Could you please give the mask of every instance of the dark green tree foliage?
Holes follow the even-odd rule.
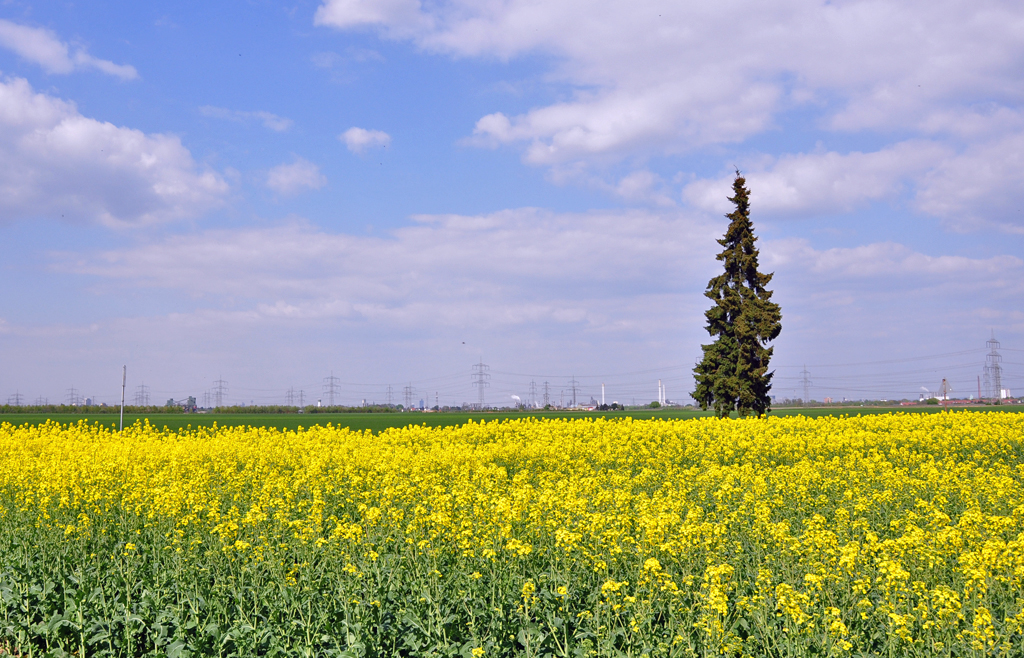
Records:
[[[774,349],[765,345],[781,332],[781,312],[778,304],[771,301],[772,292],[765,288],[774,275],[758,272],[758,251],[755,246],[756,238],[749,216],[749,192],[745,187],[745,180],[737,170],[733,187],[734,195],[728,199],[735,204],[735,211],[726,216],[730,222],[724,237],[717,242],[725,248],[716,258],[724,264],[724,273],[710,280],[705,295],[715,303],[706,313],[707,330],[715,342],[702,346],[703,358],[695,368],[696,390],[691,394],[703,410],[713,406],[717,414],[724,417],[734,410],[742,417],[752,412],[761,416],[771,409],[769,393],[773,374],[767,370]]]

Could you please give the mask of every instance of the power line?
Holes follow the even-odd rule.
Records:
[[[405,402],[404,409],[409,410],[407,409],[411,408],[413,396],[413,388],[410,384],[404,387],[403,390],[404,398]]]
[[[473,384],[478,387],[478,400],[480,408],[483,409],[485,402],[485,389],[489,384],[490,375],[488,372],[490,366],[483,364],[482,360],[473,366],[474,371],[472,376]]]
[[[774,393],[795,398],[802,393],[805,401],[823,396],[875,399],[917,398],[917,391],[923,383],[930,387],[945,376],[959,398],[980,388],[982,397],[997,398],[1024,387],[1024,351],[1003,347],[993,335],[987,342],[978,340],[976,349],[902,358],[818,366],[807,364],[799,366],[776,366]],[[446,400],[477,400],[477,404],[467,406],[486,406],[486,389],[491,386],[500,391],[528,391],[531,405],[555,405],[551,380],[564,382],[564,406],[577,405],[593,396],[582,391],[581,381],[601,382],[621,400],[638,399],[648,395],[650,382],[661,379],[660,398],[667,402],[667,386],[682,392],[692,384],[691,366],[678,366],[632,371],[657,374],[618,376],[607,375],[564,378],[564,374],[548,377],[535,374],[518,374],[495,370],[482,362],[482,357],[472,367],[472,378],[467,382],[464,375],[448,375],[427,379],[408,380],[413,395],[406,397],[403,386],[392,388],[388,400],[393,407],[401,400],[408,405],[430,388],[435,388],[435,401],[439,403],[439,388],[446,389]],[[336,406],[350,399],[378,397],[382,384],[345,382],[331,373],[331,377],[298,383],[314,391],[323,384],[325,393],[324,402]],[[278,404],[285,390],[236,387],[235,393],[241,398],[253,396],[257,404]],[[184,397],[193,391],[155,391],[142,383],[133,390],[135,405],[153,404],[149,398]],[[203,392],[204,407],[230,405],[228,382],[219,378],[214,389]],[[304,404],[298,386],[291,385],[284,396],[290,405]],[[66,403],[79,406],[86,400],[78,388],[67,389]],[[27,396],[19,393],[19,397],[4,398],[10,403],[28,404]],[[984,387],[977,386],[982,369],[984,365]],[[1003,349],[1010,352],[1009,360],[1002,356]]]
[[[961,370],[968,369],[973,370],[977,368],[977,361],[967,363],[951,365],[941,365],[929,368],[910,370],[902,370],[898,371],[898,375],[902,377],[921,374],[932,374],[938,372],[943,372],[960,369]],[[820,376],[819,379],[830,381],[863,378],[876,379],[878,376],[877,372],[868,372],[866,373],[859,373],[829,377],[830,376]],[[783,380],[800,381],[801,377],[781,375],[776,375],[774,381]]]
[[[903,363],[928,360],[973,354],[977,354],[982,350],[978,348],[954,352],[897,359],[866,362],[854,363],[828,364],[811,364],[811,367],[820,368],[843,367],[850,367],[872,365],[881,365]],[[777,368],[794,368],[799,366],[774,366]]]
[[[340,379],[334,376],[332,371],[330,376],[324,378],[324,392],[328,401],[327,405],[331,407],[335,406],[335,400],[339,387]]]
[[[905,363],[968,355],[972,354],[976,355],[984,350],[978,348],[953,352],[885,360],[855,363],[821,364],[811,364],[811,367],[819,368],[848,367]],[[597,378],[610,379],[616,377],[637,376],[676,370],[692,371],[693,365],[680,364],[642,370],[612,373],[601,373],[581,375],[586,378]],[[493,374],[521,377],[559,377],[555,375],[533,373],[521,373],[495,370]],[[772,366],[777,369],[796,368],[802,368],[807,366],[785,365]]]
[[[150,398],[149,387],[143,383],[137,387],[134,396],[134,404],[137,406],[149,406],[150,402]]]
[[[802,378],[801,381],[803,389],[803,404],[807,405],[810,399],[810,393],[809,393],[811,382],[809,378],[809,374],[805,364],[801,373]]]
[[[984,377],[986,384],[986,391],[992,399],[999,400],[1003,398],[1002,379],[1002,369],[1001,364],[1002,358],[998,351],[1000,347],[999,341],[995,339],[993,330],[991,337],[986,343],[986,347],[989,351],[986,355],[986,363],[984,369]]]
[[[986,352],[980,347],[975,349],[868,362],[821,365],[806,364],[806,369],[816,368],[818,388],[838,386],[844,390],[875,391],[897,394],[915,382],[911,381],[915,373],[943,374],[961,368],[977,371],[977,355]],[[650,379],[638,373],[659,373],[665,390],[669,384],[681,391],[692,384],[691,365],[677,365],[616,374],[586,375],[584,379],[598,379],[618,390],[620,396],[636,395],[647,390],[641,379]],[[479,382],[474,379],[462,386],[458,380],[465,382],[464,375],[451,374],[427,379],[410,381],[414,386],[425,388],[446,388],[446,395],[460,396],[468,394],[470,385],[479,400]],[[528,387],[531,380],[538,382],[542,379],[563,378],[565,374],[552,376],[507,372],[490,369],[485,373],[494,377],[486,382],[488,386]],[[798,394],[802,385],[800,373],[804,366],[777,365],[776,370],[776,389],[780,388],[779,384],[786,383]],[[339,382],[335,402],[339,402],[338,397],[351,392],[355,397],[366,397],[369,388],[376,389],[380,383]],[[879,366],[902,364],[910,365],[919,362],[920,367],[883,374],[879,379],[879,372],[867,372]],[[948,366],[939,365],[943,359],[959,355],[976,355],[971,364]],[[266,394],[261,397],[268,402],[280,399],[280,389],[244,388],[240,390]],[[841,376],[828,376],[826,368],[846,369],[851,367],[864,370],[845,373]],[[1008,380],[1006,370],[1008,362],[1002,361],[1002,383],[1004,387],[1016,380]],[[577,404],[581,392],[577,388]],[[926,365],[930,360],[934,366]],[[786,372],[792,373],[788,378]]]
[[[217,407],[222,407],[227,394],[227,382],[221,378],[217,378],[219,379],[214,381],[213,397],[214,395],[214,405]]]
[[[9,396],[8,401],[8,405],[13,406],[22,406],[23,396],[17,390],[13,395]]]

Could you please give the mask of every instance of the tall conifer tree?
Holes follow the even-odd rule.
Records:
[[[694,370],[697,389],[691,394],[703,409],[713,406],[717,414],[724,417],[734,410],[742,417],[750,413],[762,415],[770,410],[770,391],[773,374],[768,372],[768,364],[774,350],[765,344],[777,337],[781,330],[781,313],[779,305],[771,301],[772,292],[765,288],[774,275],[758,272],[758,251],[755,246],[756,238],[749,216],[749,195],[743,176],[737,170],[731,200],[736,209],[726,217],[731,220],[724,237],[717,242],[724,248],[716,257],[724,263],[724,273],[711,279],[704,294],[715,303],[706,313],[707,330],[714,340],[711,344],[703,345],[703,357]]]

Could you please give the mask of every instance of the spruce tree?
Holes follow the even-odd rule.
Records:
[[[724,264],[724,273],[709,280],[705,295],[715,303],[705,314],[708,332],[714,339],[713,343],[702,346],[703,357],[694,370],[697,388],[691,395],[703,409],[713,406],[718,415],[724,417],[734,410],[742,417],[750,413],[764,415],[770,410],[770,393],[772,374],[767,369],[774,349],[765,345],[781,332],[781,312],[778,304],[771,301],[772,292],[765,288],[774,275],[758,272],[758,251],[755,246],[756,238],[749,216],[749,195],[743,176],[737,170],[731,200],[736,209],[726,217],[731,220],[724,237],[717,242],[725,249],[716,258]]]

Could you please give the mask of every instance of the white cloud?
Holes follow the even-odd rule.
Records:
[[[25,79],[15,78],[0,82],[0,191],[0,215],[7,219],[24,217],[59,216],[117,226],[153,223],[194,216],[220,204],[228,187],[222,177],[214,172],[198,170],[190,153],[175,136],[145,133],[82,116],[72,103],[34,91]]]
[[[984,139],[960,150],[937,141],[917,140],[902,142],[875,152],[819,152],[750,158],[754,164],[743,169],[751,194],[751,202],[756,211],[785,216],[798,216],[846,213],[876,201],[893,200],[906,193],[914,209],[941,219],[947,227],[959,231],[990,227],[1013,233],[1024,233],[1024,132],[1012,132],[993,139]],[[715,179],[699,179],[687,184],[682,191],[682,198],[694,207],[718,213],[732,210],[727,198],[731,194],[732,174]]]
[[[848,248],[815,249],[804,239],[767,241],[763,247],[765,266],[771,268],[786,268],[804,272],[818,278],[826,275],[830,286],[838,279],[861,280],[880,277],[890,279],[894,287],[906,288],[908,284],[907,277],[913,277],[909,284],[916,287],[948,285],[954,283],[969,283],[973,285],[982,280],[991,285],[1018,279],[1024,271],[1024,260],[1016,256],[1002,255],[985,258],[974,258],[951,255],[932,256],[915,251],[905,245],[891,242],[875,243]]]
[[[107,74],[127,80],[138,78],[137,70],[129,65],[121,65],[94,57],[81,48],[77,49],[72,53],[67,43],[63,42],[50,30],[25,26],[0,18],[0,45],[14,52],[24,59],[37,64],[50,73],[66,74],[82,68],[92,68]]]
[[[259,121],[266,128],[279,132],[289,131],[293,124],[293,120],[264,111],[241,111],[211,106],[203,106],[198,109],[203,116],[234,121],[240,123],[247,123],[254,120]]]
[[[786,155],[776,158],[761,159],[754,168],[743,170],[751,196],[751,205],[759,211],[789,215],[846,213],[870,202],[897,197],[908,182],[921,175],[937,162],[952,156],[951,149],[926,140],[900,143],[876,152],[860,153],[817,152]],[[718,179],[702,179],[690,183],[683,189],[683,198],[694,206],[717,212],[727,212],[731,207],[726,198],[731,195],[732,174]]]
[[[302,158],[296,157],[294,162],[279,165],[270,169],[267,175],[266,184],[271,190],[283,195],[292,195],[310,189],[321,189],[328,181],[316,165]]]
[[[558,99],[521,112],[494,111],[479,118],[466,142],[487,148],[507,145],[522,149],[524,162],[551,168],[552,180],[590,184],[631,200],[642,200],[641,176],[609,182],[606,166],[627,159],[642,168],[649,156],[681,154],[701,149],[722,157],[721,145],[737,144],[794,122],[848,148],[775,156],[745,166],[759,210],[798,215],[848,212],[872,203],[909,199],[912,208],[939,218],[953,231],[992,227],[1011,232],[1024,231],[1024,171],[1019,158],[1024,149],[1024,39],[1024,5],[997,0],[883,3],[865,0],[821,4],[794,0],[746,6],[655,1],[638,8],[611,0],[512,0],[490,3],[468,0],[418,1],[324,0],[316,15],[316,24],[344,30],[370,28],[387,38],[411,41],[425,52],[499,60],[538,55],[550,58],[546,81]],[[724,209],[724,179],[687,184],[683,198],[701,208]]]
[[[473,141],[481,145],[526,142],[525,160],[531,164],[550,165],[605,156],[620,157],[634,151],[656,151],[672,153],[707,144],[738,142],[763,130],[768,123],[779,92],[767,85],[754,84],[742,94],[733,94],[734,90],[720,89],[723,97],[694,100],[689,91],[666,85],[645,89],[624,89],[601,94],[582,94],[575,100],[537,109],[510,119],[500,112],[482,117],[473,129]]]
[[[866,0],[821,4],[795,0],[747,5],[651,2],[639,7],[611,0],[558,0],[542,3],[526,0],[491,3],[462,0],[424,4],[415,0],[326,0],[316,13],[316,23],[341,29],[374,28],[389,38],[411,40],[427,51],[461,56],[505,59],[530,54],[550,55],[554,62],[549,80],[568,84],[576,92],[564,100],[511,117],[500,111],[481,118],[473,132],[479,143],[523,145],[527,162],[546,164],[601,157],[622,158],[638,153],[676,153],[704,145],[736,142],[774,127],[776,116],[799,108],[820,116],[823,124],[837,130],[937,129],[943,114],[956,113],[984,99],[1003,109],[1019,104],[1024,48],[1019,32],[1024,16],[1021,5],[997,0],[883,3]]]
[[[557,213],[527,208],[476,216],[424,216],[384,237],[329,233],[299,221],[278,227],[210,231],[166,239],[137,247],[94,254],[57,254],[60,270],[100,277],[117,286],[174,289],[230,302],[231,313],[245,311],[252,320],[287,319],[303,323],[333,318],[427,331],[469,323],[495,327],[577,324],[589,331],[637,331],[647,336],[669,328],[656,323],[645,328],[647,311],[638,310],[638,300],[662,296],[697,313],[707,305],[700,293],[720,266],[714,258],[721,226],[672,211],[596,211],[585,213]],[[843,248],[818,249],[802,238],[761,242],[761,270],[777,273],[772,287],[791,298],[829,290],[870,306],[870,300],[891,290],[955,290],[947,300],[956,306],[971,302],[979,286],[1000,290],[1012,299],[1024,295],[1024,259],[1010,255],[976,258],[948,254],[930,255],[890,241]]]
[[[89,256],[60,255],[61,268],[122,281],[127,285],[170,288],[252,300],[254,312],[276,316],[311,317],[333,316],[390,317],[413,323],[442,324],[470,316],[492,324],[524,322],[533,314],[565,318],[565,309],[583,309],[596,300],[678,292],[680,277],[706,274],[691,256],[714,245],[710,228],[683,216],[634,211],[557,214],[534,209],[518,209],[480,216],[425,216],[386,237],[329,234],[301,222],[273,228],[207,232],[173,237],[141,247]]]
[[[647,169],[635,171],[621,178],[614,186],[614,193],[629,201],[645,203],[652,203],[663,206],[671,206],[676,205],[667,192],[665,183],[660,177]]]
[[[570,363],[608,372],[638,370],[636,358],[689,362],[701,327],[688,323],[679,331],[681,315],[699,317],[704,300],[700,294],[707,276],[698,252],[710,253],[714,243],[709,227],[678,214],[619,211],[560,214],[527,208],[477,216],[425,216],[383,237],[331,233],[303,223],[167,236],[137,246],[98,253],[52,253],[54,268],[68,276],[87,275],[91,294],[128,299],[187,299],[166,313],[106,321],[100,331],[109,345],[75,349],[76,362],[94,358],[126,335],[145,342],[146,367],[163,373],[161,380],[191,378],[214,367],[231,380],[242,366],[245,385],[271,389],[289,371],[313,372],[318,388],[322,369],[335,366],[347,381],[381,381],[397,375],[404,381],[465,369],[485,352],[489,363],[534,367],[540,372],[572,372]],[[39,354],[38,342],[22,327],[14,327],[19,355]],[[454,384],[438,384],[443,396],[461,396],[463,376]],[[242,354],[261,356],[243,366]],[[56,357],[50,356],[23,360],[47,363]],[[654,389],[654,379],[644,376],[646,388]],[[354,400],[373,395],[362,388]],[[70,337],[61,344],[91,341]]]
[[[351,127],[339,136],[339,139],[344,142],[349,150],[354,153],[360,154],[371,148],[380,147],[386,147],[390,144],[391,138],[387,133],[377,130],[369,130],[357,127]]]
[[[799,387],[800,364],[854,364],[846,367],[811,366],[811,376],[819,386],[855,398],[916,396],[915,389],[923,383],[933,386],[947,376],[959,391],[971,391],[984,363],[983,344],[992,329],[1011,345],[1019,344],[1024,336],[1019,320],[1001,314],[995,318],[987,313],[990,308],[1015,309],[1024,304],[1024,261],[1019,256],[1006,254],[978,258],[949,253],[929,254],[895,242],[878,242],[848,247],[818,249],[803,239],[761,241],[762,269],[776,272],[771,285],[783,310],[783,333],[776,345],[777,363],[782,369],[778,395],[799,397],[783,387]],[[909,357],[954,353],[961,353],[956,359],[937,358],[931,363],[898,364]],[[976,350],[974,357],[961,355],[972,349]]]
[[[940,107],[924,116],[915,128],[926,135],[947,135],[966,140],[987,139],[1004,134],[1018,132],[1024,129],[1024,114],[1019,109],[1002,106],[991,103],[985,103],[977,106],[957,107]]]
[[[419,0],[338,0],[326,3],[318,8],[313,21],[317,25],[328,25],[341,28],[358,27],[369,25],[387,26],[396,34],[412,34],[429,27],[432,20],[422,12]]]
[[[920,210],[943,219],[946,225],[956,230],[964,230],[991,227],[1020,234],[1024,232],[1024,132],[1017,132],[973,144],[957,155],[937,162],[921,179],[920,191],[915,200],[916,207]]]

